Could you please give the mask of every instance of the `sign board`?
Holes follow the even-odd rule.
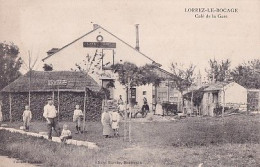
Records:
[[[92,48],[116,48],[116,43],[110,42],[83,42],[83,47]]]
[[[48,86],[66,86],[68,82],[66,81],[68,80],[48,80]]]
[[[136,88],[130,88],[131,92],[130,90],[131,93],[130,96],[132,99],[136,99]]]

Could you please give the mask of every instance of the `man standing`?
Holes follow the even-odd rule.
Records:
[[[57,135],[60,136],[58,125],[57,114],[58,114],[56,109],[54,105],[53,106],[53,102],[52,98],[48,98],[48,104],[44,106],[44,110],[43,117],[46,119],[47,123],[48,135],[48,139],[51,140],[52,138],[52,128],[53,128]]]
[[[123,103],[122,96],[123,95],[120,95],[118,101],[118,105],[122,104]]]

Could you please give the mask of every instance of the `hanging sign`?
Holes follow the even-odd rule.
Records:
[[[83,47],[92,48],[116,48],[116,43],[112,42],[83,42]]]

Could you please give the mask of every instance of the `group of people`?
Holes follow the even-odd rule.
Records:
[[[65,141],[68,139],[72,139],[72,135],[70,130],[68,129],[68,125],[66,124],[63,125],[63,128],[61,134],[60,133],[60,129],[58,123],[58,117],[57,119],[58,113],[54,105],[53,106],[53,102],[52,98],[49,98],[48,100],[48,104],[44,106],[44,110],[43,117],[46,119],[47,123],[48,135],[48,139],[52,140],[52,129],[55,131],[58,136],[60,136],[61,140],[61,141]],[[84,118],[82,117],[84,116],[82,110],[80,110],[80,106],[76,104],[75,109],[73,115],[73,122],[75,122],[76,130],[76,134],[81,133],[83,133],[82,122]]]
[[[118,137],[119,135],[119,128],[120,116],[118,112],[116,111],[118,110],[114,110],[111,112],[109,112],[109,108],[106,106],[104,106],[103,109],[104,110],[101,116],[101,122],[103,126],[103,134],[105,137],[106,138],[110,137],[111,133],[111,130],[113,130],[114,134],[114,136]]]
[[[125,105],[121,95],[120,94],[118,101],[117,100],[117,105],[118,107],[112,109],[105,105],[103,108],[103,112],[101,116],[101,122],[103,126],[103,135],[107,138],[111,136],[111,134],[112,130],[114,132],[112,135],[116,137],[120,136],[119,135],[119,125],[121,118],[124,119],[127,117],[128,118],[136,118],[137,114],[141,113],[142,117],[145,117],[149,111],[149,106],[145,97],[143,98],[144,103],[142,107],[139,106],[137,102],[136,101],[132,107],[129,102],[127,105]],[[125,114],[126,112],[126,116]]]
[[[58,112],[54,106],[52,98],[48,98],[48,102],[44,107],[43,117],[46,119],[47,125],[47,129],[48,139],[51,140],[52,138],[52,131],[53,129],[63,142],[67,140],[68,139],[72,139],[72,134],[70,130],[68,129],[68,125],[66,124],[64,124],[61,133],[60,132],[60,128],[58,124]],[[76,104],[75,109],[73,115],[73,122],[75,122],[76,130],[76,134],[81,133],[83,133],[82,125],[83,117],[83,113],[81,109],[80,111],[80,106]],[[23,114],[23,128],[25,131],[29,131],[29,127],[32,117],[32,113],[28,105],[26,105]]]
[[[117,103],[118,104],[118,108],[112,110],[107,106],[103,106],[103,111],[101,115],[101,122],[103,126],[103,135],[107,138],[111,136],[111,132],[113,131],[113,136],[118,137],[119,135],[119,124],[122,115],[123,119],[126,112],[128,118],[132,117],[136,117],[139,112],[144,118],[149,111],[149,106],[145,97],[144,96],[143,103],[144,103],[141,108],[136,101],[132,107],[130,104],[125,105],[122,99],[121,94]],[[48,139],[52,140],[52,130],[54,130],[61,140],[65,141],[72,138],[72,134],[68,127],[65,123],[60,134],[60,128],[58,124],[58,112],[55,107],[53,103],[53,99],[48,97],[48,103],[44,107],[43,117],[46,119],[47,125],[47,129]],[[82,110],[80,110],[80,106],[76,104],[73,116],[73,122],[75,122],[76,134],[83,133],[83,125],[84,116]],[[32,117],[32,112],[27,104],[23,113],[23,126],[25,131],[29,131],[29,127]],[[161,113],[161,108],[156,106],[156,111]]]
[[[127,103],[129,104],[125,105],[122,99],[122,98],[121,94],[120,97],[118,101],[118,110],[120,115],[124,118],[125,111],[126,111],[127,117],[128,118],[136,118],[138,114],[141,114],[143,118],[146,116],[150,109],[149,108],[149,104],[148,106],[147,100],[144,96],[143,100],[143,104],[141,108],[138,103],[139,102],[134,102],[133,104]]]

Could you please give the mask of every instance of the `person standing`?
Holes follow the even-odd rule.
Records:
[[[111,113],[111,118],[112,122],[111,125],[112,123],[112,128],[114,132],[114,136],[119,136],[119,125],[120,117],[119,113],[115,110]]]
[[[27,105],[26,104],[25,109],[23,113],[23,117],[24,127],[26,131],[29,131],[29,125],[32,118],[32,114],[30,110],[29,111],[29,106]]]
[[[118,106],[118,111],[121,116],[125,119],[125,117],[128,115],[124,115],[127,113],[125,113],[126,109],[126,107],[122,101]]]
[[[147,98],[145,97],[144,96],[143,101],[144,105],[148,104],[147,103]]]
[[[117,105],[118,103],[118,105],[123,104],[122,95],[120,95],[118,101]]]
[[[101,116],[101,122],[103,126],[103,136],[105,136],[105,138],[108,138],[111,132],[111,116],[108,111],[107,107],[104,107],[104,110]]]
[[[79,109],[79,105],[76,105],[73,116],[73,122],[77,123],[76,124],[76,130],[77,130],[76,134],[80,133],[79,132],[83,133],[83,131],[80,131],[84,129],[81,129],[82,121],[84,118],[83,119],[83,114],[82,110]]]
[[[163,110],[161,102],[161,101],[158,97],[157,105],[156,103],[155,115],[158,115],[163,116]]]
[[[44,110],[43,117],[46,119],[47,123],[48,135],[48,139],[51,140],[52,138],[52,128],[53,128],[57,135],[60,136],[58,125],[58,123],[57,114],[58,114],[56,109],[54,105],[53,106],[53,102],[52,98],[48,98],[48,104],[44,106]]]

